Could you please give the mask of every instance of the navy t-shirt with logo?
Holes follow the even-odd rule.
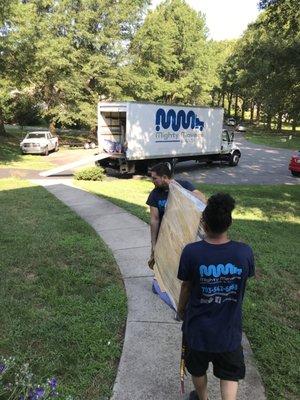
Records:
[[[241,345],[242,333],[242,304],[247,278],[253,276],[255,269],[252,249],[246,244],[234,241],[230,241],[224,244],[216,245],[203,240],[187,245],[184,249],[181,256],[178,274],[178,280],[192,282],[192,287],[190,297],[186,308],[184,322],[182,327],[188,346],[194,350],[219,353],[234,351]]]
[[[147,205],[158,208],[160,223],[164,214],[168,196],[169,191],[168,187],[165,188],[154,188],[150,193],[148,198],[146,202]],[[178,183],[184,188],[190,191],[194,191],[196,189],[193,184],[188,181],[180,180],[176,180],[177,184]]]

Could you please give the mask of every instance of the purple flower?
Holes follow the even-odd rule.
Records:
[[[6,367],[5,364],[1,363],[0,366],[0,374],[1,374],[5,371]]]
[[[48,382],[49,385],[52,391],[54,391],[56,389],[57,385],[57,379],[55,378],[51,378]]]
[[[32,400],[38,400],[43,397],[45,393],[45,389],[41,387],[37,387],[34,392],[33,395]]]
[[[20,395],[18,400],[25,400],[25,398],[22,394],[21,397]]]

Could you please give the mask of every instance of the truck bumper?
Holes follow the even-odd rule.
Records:
[[[45,150],[44,148],[33,148],[25,147],[23,148],[22,146],[21,151],[25,154],[42,154],[46,151]]]

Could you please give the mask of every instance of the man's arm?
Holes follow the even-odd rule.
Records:
[[[154,249],[157,239],[159,230],[160,219],[159,221],[159,213],[158,208],[151,206],[150,207],[150,220],[151,240],[151,244],[152,251],[153,253]]]
[[[187,281],[183,281],[181,285],[181,289],[179,298],[179,302],[177,310],[177,313],[181,320],[183,320],[186,307],[187,304],[189,299],[192,286],[191,282]]]
[[[192,191],[193,195],[199,199],[205,204],[207,203],[207,200],[204,194],[198,190],[197,189]]]

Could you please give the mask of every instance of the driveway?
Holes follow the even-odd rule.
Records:
[[[175,174],[176,178],[192,180],[199,183],[220,184],[300,184],[300,177],[293,177],[288,169],[289,160],[293,151],[289,150],[273,148],[255,144],[245,140],[242,134],[235,134],[235,141],[241,150],[242,156],[237,167],[231,167],[226,164],[215,163],[209,166],[204,163],[200,165],[194,161],[183,162],[177,164]],[[53,162],[57,166],[69,163],[77,160],[81,158],[85,158],[96,153],[98,149],[90,150],[79,149],[69,150],[62,149],[62,151],[49,154],[48,160]],[[12,176],[17,176],[24,179],[35,179],[40,178],[39,171],[11,169],[0,169],[0,178]],[[65,171],[60,174],[47,179],[64,178],[71,178],[73,171]]]
[[[90,149],[86,150],[82,149],[69,149],[63,148],[56,152],[50,152],[48,158],[40,155],[35,155],[35,157],[39,157],[43,160],[53,162],[53,168],[61,166],[91,156],[97,153],[97,149]],[[11,168],[0,168],[0,178],[17,177],[23,179],[39,179],[41,178],[39,174],[42,170],[38,170]],[[70,179],[73,175],[73,171],[68,170],[62,173],[52,177],[47,178],[49,179],[65,178]]]
[[[243,134],[235,134],[235,141],[241,151],[242,155],[239,164],[235,167],[231,167],[226,164],[215,163],[209,166],[205,164],[199,164],[193,161],[178,163],[176,167],[175,174],[176,178],[192,180],[199,183],[220,184],[300,184],[300,177],[293,177],[288,169],[288,164],[293,151],[268,147],[261,145],[254,144],[244,139]]]

